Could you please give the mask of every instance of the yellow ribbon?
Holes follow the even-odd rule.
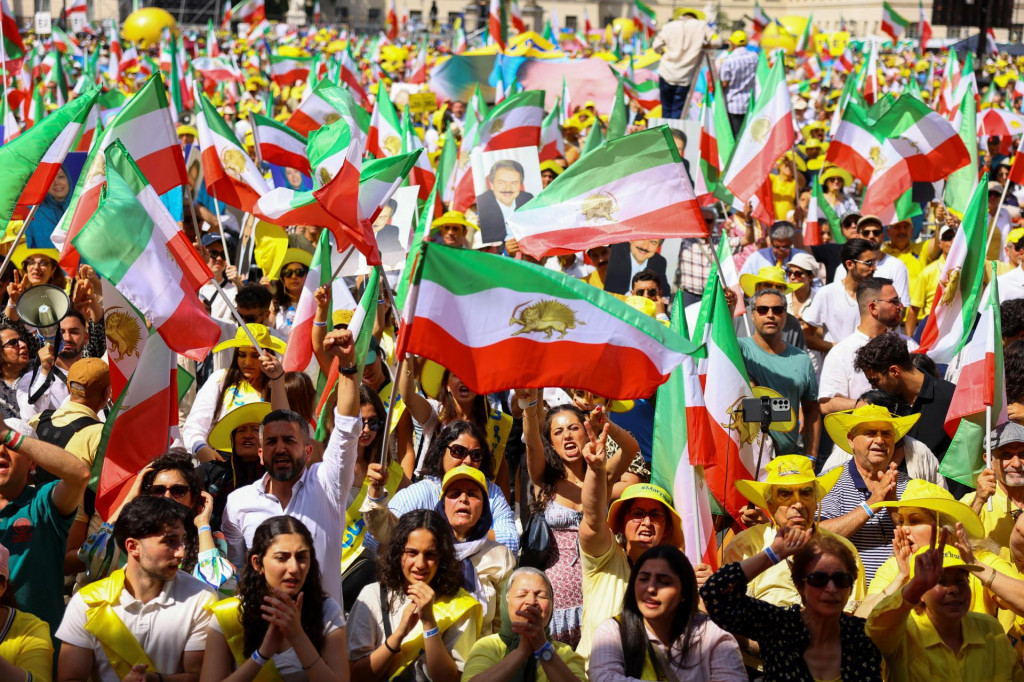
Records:
[[[236,668],[241,667],[247,659],[244,653],[244,631],[239,616],[240,600],[236,597],[231,597],[217,602],[206,607],[216,618],[234,659],[236,664]],[[284,680],[271,659],[261,669],[255,678],[253,682],[277,682]]]
[[[366,534],[364,517],[359,510],[365,500],[368,490],[368,484],[365,479],[359,492],[346,511],[346,529],[343,537],[341,567],[342,574],[346,571],[356,559],[361,555]],[[398,462],[392,461],[388,470],[388,478],[384,485],[390,499],[393,498],[405,473]]]
[[[145,664],[148,670],[158,672],[135,637],[113,609],[113,605],[120,603],[120,596],[124,588],[125,575],[123,569],[117,569],[108,578],[94,582],[82,588],[79,592],[87,608],[85,630],[91,633],[100,643],[111,665],[118,677],[123,679],[130,673],[133,666]]]
[[[482,625],[483,609],[480,603],[470,595],[462,587],[454,597],[437,599],[434,603],[433,610],[437,627],[440,631],[439,637],[452,625],[460,619],[467,613],[472,612],[475,624],[475,633],[479,634]],[[400,675],[404,669],[417,660],[423,652],[423,637],[422,624],[417,624],[418,631],[413,635],[408,637],[401,643],[400,653],[395,656],[389,670],[389,679],[394,679]],[[385,612],[383,618],[390,617]]]
[[[662,680],[654,666],[651,660],[649,645],[648,648],[645,652],[644,663],[641,673],[640,679],[653,682]],[[621,616],[615,616],[616,622],[621,622]]]

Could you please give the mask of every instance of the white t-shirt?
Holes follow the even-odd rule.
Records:
[[[817,291],[809,306],[803,308],[801,316],[803,321],[813,326],[823,328],[824,340],[834,343],[838,343],[853,334],[860,323],[860,312],[855,298],[849,295],[841,278],[837,277],[833,282],[822,287]]]
[[[909,288],[909,275],[906,265],[898,258],[879,252],[882,259],[876,263],[875,277],[891,279],[900,299],[906,307],[910,307]],[[839,282],[847,276],[844,264],[840,263],[835,271],[833,282]]]
[[[119,603],[113,606],[113,611],[132,633],[155,667],[155,671],[166,676],[183,672],[182,661],[183,652],[204,651],[206,644],[206,630],[212,615],[205,608],[217,600],[217,595],[203,582],[182,571],[178,571],[176,578],[166,583],[158,596],[145,604],[135,598],[126,590],[122,591]],[[69,602],[63,619],[56,633],[56,638],[68,644],[93,651],[95,659],[94,668],[95,678],[102,682],[120,682],[120,678],[112,668],[102,646],[93,634],[85,630],[87,608],[80,593],[76,593]]]
[[[274,655],[272,659],[278,671],[285,682],[298,682],[307,679],[307,674],[303,671],[301,662],[293,649],[289,648],[285,651]],[[327,597],[322,604],[323,624],[323,634],[325,638],[333,632],[345,626],[345,618],[342,609],[334,599]],[[209,626],[211,630],[223,635],[223,632],[217,618],[211,618]]]
[[[825,355],[819,384],[818,397],[822,399],[840,396],[855,399],[872,388],[862,372],[854,369],[854,359],[857,351],[871,339],[858,329],[854,329],[853,333],[838,343]],[[918,348],[918,343],[901,334],[911,352]]]

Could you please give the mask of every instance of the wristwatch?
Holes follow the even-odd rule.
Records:
[[[359,369],[354,364],[350,367],[340,369],[340,374],[350,376],[356,374]]]
[[[534,652],[534,658],[542,662],[547,662],[552,660],[555,654],[553,645],[548,640],[542,647]]]

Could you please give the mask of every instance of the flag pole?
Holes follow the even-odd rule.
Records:
[[[354,246],[350,246],[346,253],[341,262],[337,267],[332,274],[331,279],[332,282],[337,278],[341,270],[345,265],[356,250]]]
[[[999,216],[1004,204],[1009,187],[1011,183],[1008,179],[1003,188],[999,203],[988,227],[986,239],[986,254],[995,230],[997,229]],[[993,276],[995,276],[995,270],[993,270]]]
[[[721,264],[718,257],[717,251],[705,243],[705,248],[711,255],[711,259],[716,267],[720,284],[725,289],[729,288],[724,279]],[[743,317],[748,336],[754,336],[749,317],[745,313]],[[728,239],[725,230],[722,230],[721,239],[723,240]],[[710,243],[710,236],[708,240]]]
[[[257,158],[256,159],[260,172],[263,173],[263,161],[260,148],[260,143],[258,135],[257,128],[254,118],[252,109],[250,108],[247,113],[247,119],[250,125],[253,134],[254,150]]]
[[[396,368],[392,391],[388,405],[384,429],[384,446],[382,450],[381,461],[382,467],[387,463],[390,455],[391,435],[391,426],[394,415],[394,407],[398,400],[398,396],[394,394],[398,391],[398,381],[405,369],[407,359],[403,353],[399,358]],[[373,266],[379,269],[380,290],[395,316],[396,324],[400,319],[395,302],[385,273],[382,266]]]
[[[226,266],[230,266],[231,264],[229,249],[228,248],[225,234],[221,222],[221,218],[218,199],[215,188],[210,192],[212,193],[214,202],[214,213],[216,217],[218,229],[225,255]]]
[[[215,278],[211,277],[210,281],[215,287],[218,293],[228,308],[236,322],[245,332],[251,343],[258,353],[262,352],[261,347],[259,343],[245,321],[241,316],[232,302],[220,284]]]
[[[24,236],[28,226],[35,214],[38,205],[33,205],[29,213],[18,232],[14,241],[11,245],[9,250],[0,266],[0,279],[4,275],[12,259],[15,250],[18,244]]]
[[[992,422],[992,405],[986,405],[986,428],[985,441],[986,463],[986,468],[992,469],[992,446],[991,442]],[[992,495],[987,500],[987,510],[992,513],[993,507]],[[1000,343],[997,338],[997,343]]]

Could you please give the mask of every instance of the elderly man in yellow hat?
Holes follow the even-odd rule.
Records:
[[[683,548],[685,542],[681,519],[674,508],[671,496],[661,487],[647,483],[634,484],[625,489],[619,498],[608,507],[608,496],[614,482],[606,465],[605,445],[609,428],[607,424],[599,435],[595,435],[587,424],[588,442],[582,450],[587,466],[581,496],[584,516],[579,526],[579,542],[583,575],[583,607],[581,639],[576,651],[588,660],[595,630],[603,621],[620,614],[629,579],[631,563],[648,549],[663,544]],[[694,566],[699,586],[713,573],[710,566],[700,563]]]
[[[811,529],[816,533],[832,537],[847,546],[858,561],[858,579],[851,594],[851,605],[863,599],[866,593],[864,574],[856,549],[849,540],[822,527],[818,522],[819,502],[833,487],[842,470],[837,468],[819,477],[815,477],[813,461],[803,455],[780,455],[766,466],[767,477],[765,481],[739,480],[735,482],[736,489],[755,506],[767,512],[769,521],[752,526],[737,534],[724,548],[723,564],[744,560],[770,547],[776,536],[789,528],[801,530]],[[801,597],[793,581],[787,562],[778,562],[748,582],[747,595],[781,607],[801,603]],[[756,642],[740,642],[747,666],[759,667],[760,659]]]
[[[877,511],[871,506],[882,501],[900,499],[909,480],[893,460],[896,442],[912,428],[920,416],[895,417],[886,408],[879,405],[864,405],[853,410],[833,413],[825,417],[824,424],[834,443],[854,456],[842,468],[835,485],[821,501],[821,515],[824,528],[849,539],[857,549],[865,568],[865,578],[870,582],[878,568],[891,555],[895,524],[887,510]]]

